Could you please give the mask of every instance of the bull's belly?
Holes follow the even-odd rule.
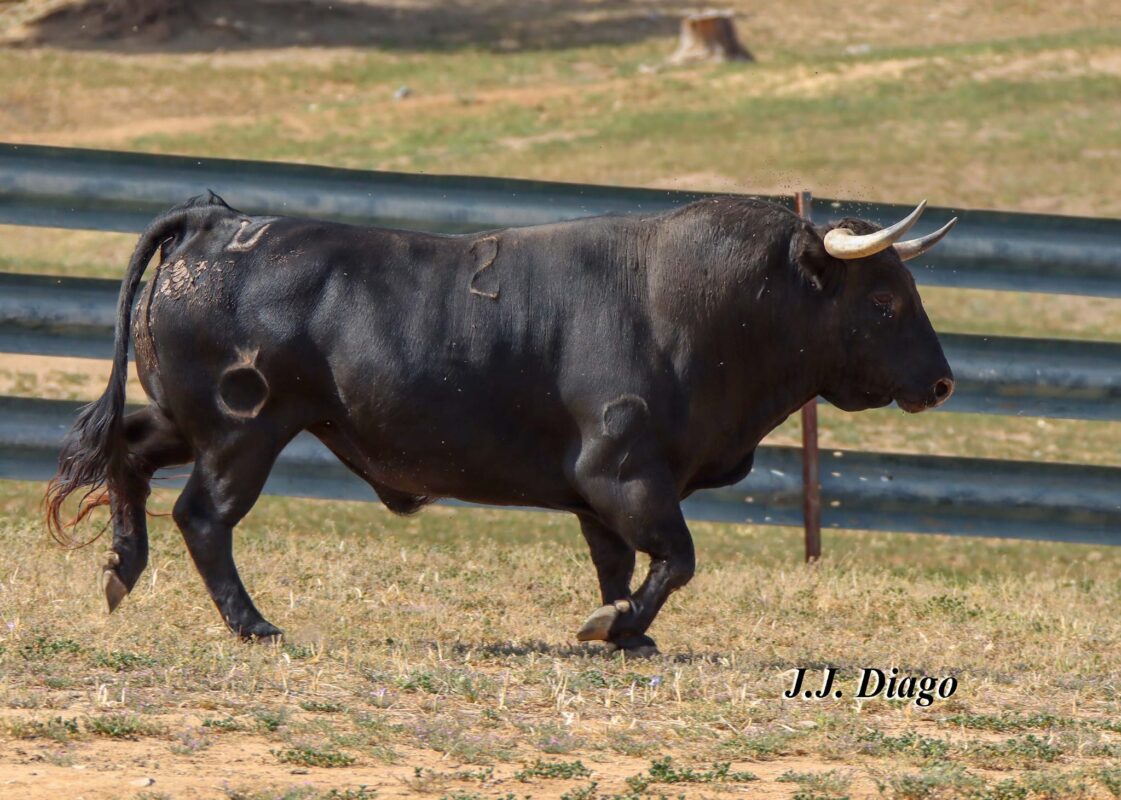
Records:
[[[570,462],[575,457],[566,455],[572,448],[553,438],[522,435],[508,429],[487,431],[484,427],[394,426],[375,421],[353,419],[321,437],[344,462],[374,485],[410,495],[453,498],[476,503],[579,510],[586,506],[572,486]]]

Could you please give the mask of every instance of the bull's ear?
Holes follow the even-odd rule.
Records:
[[[814,228],[808,224],[801,225],[790,240],[790,262],[808,284],[817,291],[831,291],[838,283],[844,266],[827,253],[822,238]]]

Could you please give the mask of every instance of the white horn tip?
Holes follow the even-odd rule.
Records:
[[[893,246],[900,258],[905,261],[923,254],[941,241],[958,222],[958,218],[954,217],[937,230],[917,239],[897,243]]]

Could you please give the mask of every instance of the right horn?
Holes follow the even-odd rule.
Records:
[[[921,255],[933,247],[944,238],[957,222],[958,218],[954,217],[940,229],[923,237],[896,243],[893,247],[901,260],[906,261]]]
[[[846,228],[836,228],[828,232],[824,238],[824,244],[827,252],[833,257],[844,260],[858,259],[873,255],[886,249],[897,241],[916,223],[926,206],[926,200],[923,200],[907,217],[890,227],[865,235],[858,235]]]

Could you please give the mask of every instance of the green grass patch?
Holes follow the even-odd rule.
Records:
[[[549,779],[562,779],[567,780],[579,778],[591,777],[592,772],[580,760],[568,761],[546,761],[539,759],[515,773],[514,778],[520,781],[529,781],[536,778]]]
[[[300,702],[300,708],[308,712],[334,714],[344,712],[345,708],[341,703],[309,700]]]
[[[96,666],[120,672],[158,666],[158,661],[151,656],[123,651],[99,652],[92,657],[92,662]]]
[[[282,763],[313,767],[335,768],[349,766],[355,763],[356,759],[349,754],[330,748],[326,748],[309,745],[299,745],[284,749],[269,751]]]
[[[716,763],[708,770],[699,770],[687,767],[680,767],[675,765],[669,756],[653,760],[648,770],[644,773],[627,778],[627,784],[633,792],[645,792],[652,784],[708,784],[741,783],[758,780],[757,776],[748,771],[732,771],[728,762]]]
[[[1067,717],[1059,717],[1047,712],[1041,712],[1028,715],[1014,714],[957,714],[946,717],[943,721],[947,724],[974,729],[1005,732],[1040,729],[1077,724],[1075,720]]]
[[[80,735],[80,728],[79,721],[75,718],[67,718],[56,716],[46,720],[24,719],[19,718],[4,720],[0,728],[7,736],[18,739],[46,739],[61,743],[66,742]]]
[[[143,737],[166,735],[167,731],[165,726],[142,718],[134,714],[122,713],[111,713],[86,717],[83,721],[83,728],[93,735],[102,737],[134,740]]]

